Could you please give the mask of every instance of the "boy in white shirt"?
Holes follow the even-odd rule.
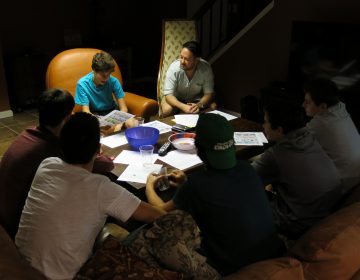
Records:
[[[34,267],[40,271],[49,279],[72,279],[77,272],[90,256],[95,239],[103,226],[108,215],[125,222],[131,217],[137,220],[150,223],[165,212],[144,202],[104,176],[91,173],[94,160],[100,148],[99,142],[100,138],[99,124],[96,117],[87,113],[77,113],[70,118],[61,131],[60,138],[64,159],[53,157],[45,159],[39,167],[35,176],[24,207],[15,241],[21,253],[30,263]]]

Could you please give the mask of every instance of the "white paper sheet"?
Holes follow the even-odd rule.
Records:
[[[263,143],[267,143],[266,137],[264,136],[262,132],[235,132],[234,135],[235,145],[257,146],[263,146]]]
[[[139,164],[142,160],[140,153],[138,151],[134,151],[124,150],[114,159],[114,163],[128,164]],[[158,154],[154,153],[152,156],[152,163],[153,163],[157,160],[158,156]]]
[[[142,125],[143,126],[152,127],[158,129],[160,131],[160,135],[161,134],[172,131],[171,130],[171,126],[162,122],[155,120],[156,121],[149,122]]]
[[[266,137],[263,132],[256,132],[256,133],[260,140],[264,143],[268,143],[268,141]]]
[[[190,127],[195,127],[197,123],[199,115],[197,114],[181,114],[173,116],[175,117],[175,121],[177,124],[181,124]]]
[[[145,167],[141,164],[130,164],[119,177],[118,180],[121,181],[133,182],[137,183],[141,183],[145,184],[148,176],[151,173],[159,173],[160,170],[162,166],[161,164],[154,164],[149,167]]]
[[[225,117],[228,121],[238,118],[239,117],[223,112],[218,110],[214,110],[207,113],[211,113],[221,115]]]
[[[173,116],[175,117],[175,121],[177,124],[181,124],[190,127],[195,127],[197,123],[199,116],[198,114],[180,114]],[[207,113],[209,113],[218,114],[223,116],[229,121],[238,118],[238,117],[218,110],[214,110]]]
[[[114,148],[128,143],[126,138],[124,132],[123,132],[109,136],[101,138],[100,143],[105,145],[111,148]]]
[[[160,157],[158,159],[178,169],[183,170],[187,169],[198,164],[202,163],[201,159],[197,156],[196,150],[187,151],[173,150],[175,151],[170,151],[166,156]]]

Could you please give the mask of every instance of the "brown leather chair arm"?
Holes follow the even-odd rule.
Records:
[[[1,224],[0,226],[0,279],[5,280],[23,279],[32,280],[46,280],[45,276],[42,275],[39,271],[29,265],[20,254],[14,242],[10,237]]]
[[[158,108],[159,108],[158,104],[156,100],[141,96],[133,93],[127,92],[125,92],[125,101],[129,111],[129,113],[134,114],[134,115],[144,117],[145,121],[149,121],[150,117],[156,115],[158,112]]]

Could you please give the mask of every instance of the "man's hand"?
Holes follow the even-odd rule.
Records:
[[[103,134],[105,136],[109,135],[116,132],[120,131],[123,125],[123,123],[119,123],[121,124],[117,124],[112,126],[104,126],[100,127],[101,134]]]
[[[161,179],[162,179],[163,175],[157,175],[152,173],[148,175],[146,184],[146,188],[148,188],[155,189]]]
[[[138,126],[138,124],[137,120],[133,117],[128,119],[125,121],[125,128],[130,128]]]
[[[111,126],[100,126],[100,131],[103,136],[106,136],[112,133],[112,131]]]
[[[170,186],[177,187],[181,186],[182,185],[187,181],[187,177],[185,173],[183,171],[179,170],[174,170],[168,175],[169,183],[170,181]]]
[[[174,210],[175,206],[172,200],[165,202],[159,196],[156,192],[155,188],[156,188],[159,182],[166,175],[160,175],[150,174],[147,178],[146,187],[145,193],[149,203],[154,206],[158,207],[163,210],[168,211]]]
[[[198,104],[192,103],[186,103],[188,104],[184,104],[181,108],[181,109],[184,113],[191,114],[195,114],[199,113],[199,109],[197,105]]]
[[[195,114],[199,113],[200,109],[198,105],[199,104],[192,103],[188,103],[189,106],[190,104],[190,113]]]

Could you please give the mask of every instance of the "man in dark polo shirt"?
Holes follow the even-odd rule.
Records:
[[[202,236],[201,251],[207,258],[207,262],[221,274],[226,275],[233,273],[241,267],[254,262],[281,255],[283,248],[282,242],[278,239],[273,220],[272,211],[261,182],[255,171],[247,161],[237,161],[236,156],[233,137],[233,130],[229,122],[223,116],[209,113],[200,115],[196,128],[196,138],[195,142],[199,156],[203,161],[206,168],[187,177],[184,172],[177,170],[170,174],[170,183],[179,187],[172,200],[165,202],[157,195],[155,190],[161,176],[150,175],[146,185],[146,193],[149,203],[168,211],[178,208],[191,214],[199,226]]]

